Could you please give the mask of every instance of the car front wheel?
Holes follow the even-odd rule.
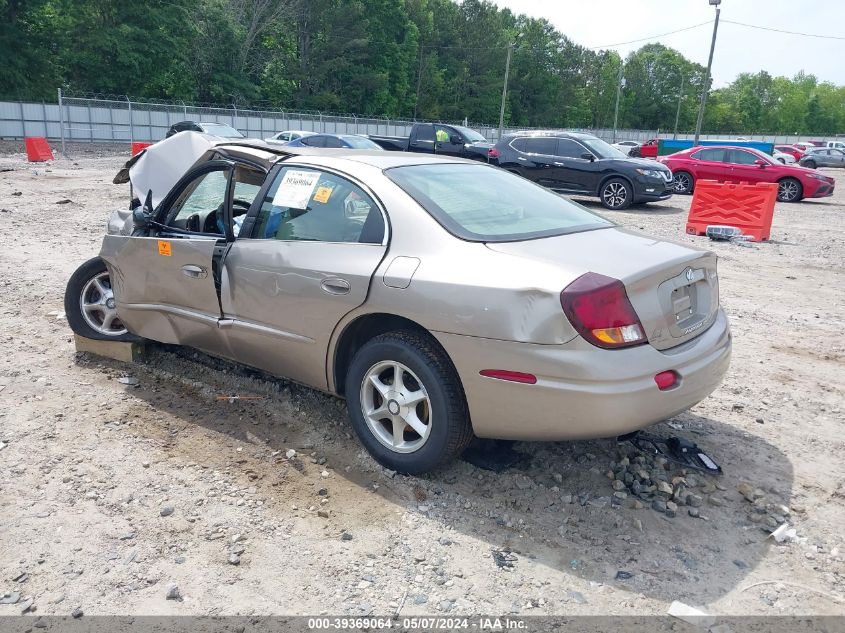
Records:
[[[803,166],[804,166],[811,169],[816,169],[817,166],[815,162],[811,160],[805,162]]]
[[[108,269],[102,259],[97,257],[89,260],[80,266],[73,274],[67,284],[64,300],[65,313],[69,324],[74,333],[90,339],[116,341],[139,341],[138,337],[129,333],[117,314],[116,303]]]
[[[679,171],[674,174],[672,184],[674,192],[680,194],[688,194],[692,192],[693,186],[693,176],[687,172]]]
[[[629,183],[620,178],[612,178],[603,185],[600,191],[601,202],[605,208],[612,210],[621,210],[627,208],[631,204],[633,197],[632,187]]]
[[[802,197],[802,187],[800,182],[793,178],[784,178],[778,182],[778,189],[777,200],[781,202],[792,202],[799,201]]]
[[[472,439],[472,432],[463,391],[456,371],[445,354],[434,341],[422,334],[400,331],[380,335],[370,340],[355,354],[346,377],[345,392],[351,424],[362,443],[375,460],[385,467],[399,472],[416,475],[430,471],[460,454]]]

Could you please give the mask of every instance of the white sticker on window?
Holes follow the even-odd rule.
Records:
[[[272,201],[273,206],[287,207],[297,209],[306,209],[312,193],[318,182],[320,176],[320,172],[311,171],[289,170],[285,174]]]

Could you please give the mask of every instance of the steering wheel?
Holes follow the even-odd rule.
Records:
[[[251,203],[245,200],[239,199],[232,199],[233,213],[233,217],[245,214],[248,212],[251,206]],[[239,213],[236,211],[242,211]]]

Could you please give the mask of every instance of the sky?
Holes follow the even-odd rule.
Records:
[[[741,72],[768,71],[771,75],[792,77],[801,70],[838,85],[845,85],[845,40],[821,39],[751,29],[724,22],[730,20],[772,28],[845,38],[845,0],[721,0],[721,14],[712,69],[713,87],[725,87]],[[705,0],[492,0],[501,8],[546,19],[573,41],[584,46],[615,49],[623,56],[649,42],[659,42],[680,52],[689,59],[706,67],[712,33],[712,23],[716,10]],[[707,21],[711,23],[683,32],[625,45],[606,46],[665,33]]]

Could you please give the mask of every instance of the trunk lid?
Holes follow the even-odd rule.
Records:
[[[627,294],[641,322],[649,343],[658,350],[665,350],[685,342],[704,332],[714,322],[719,305],[718,292],[717,259],[714,253],[633,233],[618,227],[519,242],[486,243],[491,250],[557,265],[561,270],[561,289],[588,271],[619,279],[625,285]]]

